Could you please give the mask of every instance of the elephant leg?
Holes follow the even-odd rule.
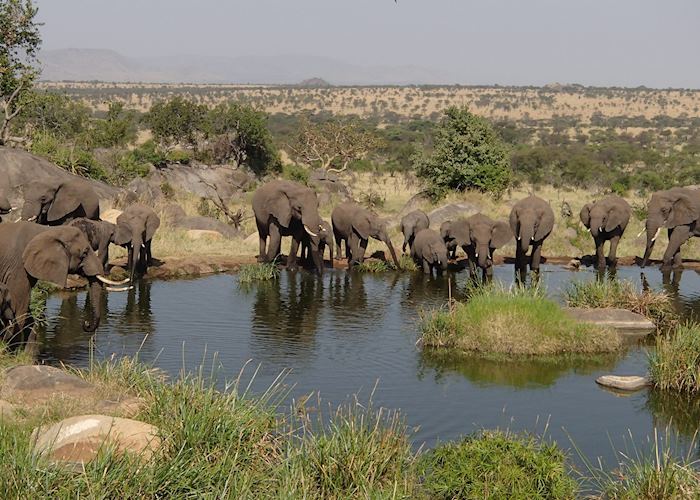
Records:
[[[129,244],[128,248],[127,265],[127,269],[128,269],[130,273],[133,266],[134,251],[133,246],[133,245]]]
[[[357,260],[360,264],[364,261],[364,257],[368,243],[368,240],[360,238],[358,238],[359,243],[358,248]]]
[[[677,226],[673,231],[670,236],[668,245],[663,257],[663,267],[668,267],[675,266],[677,261],[682,265],[682,259],[680,255],[680,247],[690,238],[690,231],[688,226]]]
[[[406,236],[402,245],[402,253],[406,254],[406,247],[408,243],[407,240]]]
[[[280,228],[273,224],[269,228],[269,243],[267,253],[263,262],[271,262],[275,260],[280,254],[281,242],[281,235],[279,229]]]
[[[604,252],[604,244],[605,240],[601,237],[594,238],[596,250],[596,262],[598,268],[605,268],[606,264]]]
[[[293,237],[291,243],[289,255],[287,261],[287,269],[293,271],[297,269],[296,261],[299,243],[297,239]]]
[[[151,248],[152,244],[152,240],[148,240],[146,243],[146,263],[147,267],[150,267],[153,263],[152,253]]]
[[[267,252],[266,245],[268,233],[267,229],[260,224],[260,223],[256,221],[259,237],[259,254],[257,258],[258,262],[267,262]]]
[[[431,274],[431,270],[430,265],[425,259],[422,259],[422,269],[424,274]]]
[[[527,272],[527,256],[526,252],[522,250],[521,246],[517,243],[516,250],[516,259],[515,263],[516,279],[523,284],[526,280]]]
[[[542,242],[540,241],[535,243],[534,241],[531,256],[530,267],[533,272],[539,273],[540,268],[542,247]]]
[[[617,262],[616,255],[617,247],[621,238],[620,234],[610,238],[610,247],[608,257],[608,264],[611,266],[615,266]]]

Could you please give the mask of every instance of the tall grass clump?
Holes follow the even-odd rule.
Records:
[[[483,431],[457,442],[440,445],[422,456],[419,466],[423,487],[428,497],[435,499],[507,498],[538,499],[570,499],[575,497],[578,486],[575,480],[568,475],[566,455],[553,443],[546,443],[528,435],[520,435],[499,431]]]
[[[626,309],[642,315],[653,321],[659,329],[664,330],[672,328],[676,323],[677,314],[674,310],[670,297],[664,292],[647,289],[639,291],[632,282],[625,280],[621,281],[615,280],[596,281],[586,282],[571,282],[565,293],[566,302],[570,307],[593,308],[617,308]]]
[[[250,283],[262,281],[271,281],[279,278],[280,273],[276,262],[266,263],[248,264],[240,266],[239,275],[239,283]]]
[[[675,453],[671,444],[670,433],[667,429],[665,439],[660,438],[655,428],[652,445],[648,451],[641,450],[634,444],[631,450],[618,452],[621,458],[619,468],[611,472],[600,468],[591,468],[593,483],[598,490],[600,497],[613,500],[674,500],[695,499],[700,496],[700,475],[698,471],[698,461],[690,456],[695,448],[694,442],[689,446],[687,455],[681,456]]]
[[[649,354],[649,373],[653,386],[663,390],[671,390],[693,395],[700,393],[700,325],[689,323],[679,326],[675,329],[657,338],[656,349]]]
[[[389,271],[394,269],[393,265],[386,261],[377,259],[364,260],[364,261],[356,266],[355,265],[355,269],[361,272],[370,273],[380,273]]]
[[[566,314],[559,305],[544,296],[543,292],[536,288],[530,289],[519,287],[508,289],[496,286],[477,287],[472,291],[469,301],[465,303],[456,302],[446,307],[423,314],[421,325],[422,343],[426,347],[467,354],[519,356],[550,356],[574,354],[588,354],[612,352],[621,348],[620,339],[610,330],[589,324],[577,322]]]

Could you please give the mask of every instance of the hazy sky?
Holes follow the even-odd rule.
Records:
[[[542,84],[554,82],[573,82],[591,85],[609,85],[700,88],[700,0],[398,0],[229,0],[37,0],[43,26],[44,48],[110,48],[128,56],[195,55],[240,56],[289,54],[323,56],[362,65],[413,65],[449,71],[465,84]]]

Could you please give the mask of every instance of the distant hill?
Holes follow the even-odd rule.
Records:
[[[417,66],[362,66],[350,64],[330,58],[298,55],[274,56],[219,57],[215,56],[181,56],[140,58],[128,57],[111,50],[95,49],[63,49],[41,51],[40,58],[43,67],[42,80],[55,81],[77,81],[191,83],[222,83],[293,84],[300,82],[308,82],[308,75],[324,75],[317,81],[335,85],[380,85],[437,84],[456,83],[456,78],[446,73]]]
[[[304,80],[295,85],[295,86],[303,88],[328,88],[334,86],[322,78],[315,77],[308,79]]]

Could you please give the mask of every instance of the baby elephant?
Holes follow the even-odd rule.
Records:
[[[405,215],[401,220],[401,230],[404,236],[404,242],[402,246],[402,252],[405,253],[407,244],[411,248],[412,248],[415,237],[421,230],[429,228],[429,219],[426,213],[420,210],[415,210]]]
[[[513,237],[512,231],[507,223],[500,221],[496,221],[485,215],[479,213],[467,218],[463,223],[469,236],[469,244],[467,248],[470,264],[470,270],[473,276],[478,266],[482,271],[482,279],[485,281],[491,278],[493,273],[493,257],[495,250],[502,247],[508,243]]]
[[[108,271],[109,249],[109,245],[114,242],[114,237],[116,230],[116,225],[106,221],[97,221],[85,218],[79,218],[70,222],[68,225],[76,227],[84,233],[88,240],[92,249],[99,257],[103,265],[104,270]]]
[[[595,242],[597,267],[602,270],[607,266],[603,248],[606,241],[610,240],[610,248],[607,263],[611,266],[616,265],[616,250],[619,242],[628,224],[631,213],[631,207],[624,199],[616,195],[611,195],[591,204],[585,204],[580,213],[580,218],[582,222],[589,230]]]
[[[438,276],[447,269],[448,261],[447,248],[443,239],[437,231],[430,229],[423,229],[416,234],[411,248],[411,257],[421,266],[425,274],[430,274],[434,268]]]
[[[314,237],[310,236],[308,232],[304,232],[301,241],[301,259],[308,263],[309,262],[313,262],[312,255],[313,249],[316,248],[323,264],[323,257],[325,252],[325,248],[328,247],[329,251],[330,267],[333,268],[334,263],[333,234],[331,225],[326,220],[321,220],[318,234]]]

